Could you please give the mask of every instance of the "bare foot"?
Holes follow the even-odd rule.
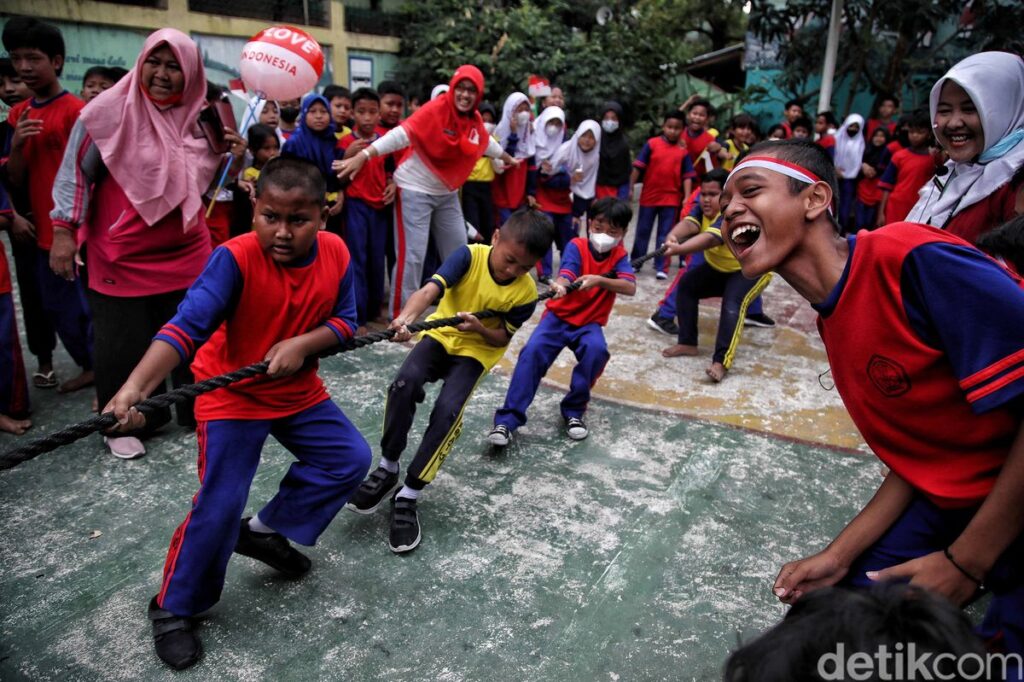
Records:
[[[713,362],[706,370],[707,376],[715,383],[721,382],[728,370],[719,362]]]
[[[85,370],[80,375],[61,384],[57,391],[61,393],[70,393],[92,385],[94,382],[94,372],[91,370]]]
[[[15,435],[22,435],[32,426],[32,422],[28,419],[20,420],[14,419],[6,415],[0,414],[0,431],[11,433]]]
[[[699,354],[699,349],[695,346],[676,344],[662,350],[663,357],[695,356]]]

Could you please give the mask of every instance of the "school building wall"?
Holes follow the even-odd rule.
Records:
[[[163,7],[146,7],[120,3],[82,0],[5,0],[0,11],[0,29],[11,15],[32,16],[55,24],[64,34],[68,57],[62,81],[66,88],[77,93],[80,88],[82,75],[91,66],[99,64],[132,68],[146,35],[159,28],[174,27],[190,35],[200,45],[210,80],[222,84],[236,77],[241,48],[249,37],[276,23],[270,19],[256,19],[219,15],[189,10],[189,0],[165,0],[156,4]],[[375,73],[395,72],[399,40],[396,36],[347,32],[345,28],[345,8],[341,0],[329,0],[327,26],[300,26],[322,45],[325,55],[325,71],[321,86],[332,82],[348,86],[350,82],[349,66],[351,54],[371,62]],[[382,75],[374,80],[374,85],[386,77]]]

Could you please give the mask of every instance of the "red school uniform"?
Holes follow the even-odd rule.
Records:
[[[559,275],[571,282],[584,275],[591,274],[603,275],[610,271],[614,272],[616,278],[635,282],[636,277],[624,247],[619,243],[604,257],[599,260],[589,246],[589,240],[585,237],[575,237],[567,245]],[[597,286],[583,291],[578,291],[569,296],[549,300],[546,306],[546,315],[549,311],[565,323],[578,327],[595,322],[604,327],[607,323],[617,295],[613,292]]]
[[[693,135],[687,126],[683,132],[682,141],[685,145],[696,175],[701,176],[720,165],[717,155],[709,153],[702,157],[708,145],[717,140],[706,129],[697,135]],[[710,158],[710,166],[706,159]]]
[[[385,166],[386,157],[377,155],[365,163],[360,171],[344,189],[346,197],[355,198],[364,202],[375,210],[381,210],[385,207],[383,196],[387,181]],[[341,138],[337,144],[337,148],[343,153],[357,140],[361,139],[353,132]],[[380,137],[380,133],[375,133],[373,137],[367,140],[371,143]]]
[[[643,171],[643,187],[640,198],[640,206],[668,206],[679,207],[683,199],[682,193],[684,178],[696,178],[691,159],[685,146],[670,142],[663,136],[648,139],[634,163],[634,167]]]
[[[935,170],[935,161],[929,150],[917,151],[908,148],[896,152],[878,183],[878,189],[891,192],[886,205],[885,217],[886,223],[900,222],[904,220],[917,201],[920,189],[933,177]]]
[[[42,120],[42,131],[37,135],[27,139],[21,151],[27,165],[28,195],[39,248],[48,250],[52,247],[53,229],[50,213],[53,208],[52,190],[54,182],[62,161],[66,145],[84,102],[66,90],[46,101],[40,102],[33,98],[19,103],[10,109],[7,120],[13,130],[25,109],[31,109],[28,117]]]

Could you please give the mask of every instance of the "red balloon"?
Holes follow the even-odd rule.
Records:
[[[324,56],[320,45],[307,32],[295,27],[282,25],[269,27],[257,34],[243,47],[240,64],[240,73],[243,81],[248,88],[264,98],[274,100],[288,100],[299,97],[312,90],[322,76],[324,65]]]

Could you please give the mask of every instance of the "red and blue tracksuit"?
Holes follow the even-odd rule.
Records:
[[[584,291],[576,291],[562,298],[549,300],[541,320],[520,353],[503,406],[495,412],[494,425],[504,425],[513,431],[527,422],[526,411],[533,400],[541,380],[562,350],[568,346],[578,359],[571,376],[570,390],[560,404],[563,418],[582,417],[586,411],[592,387],[600,377],[610,357],[602,327],[607,324],[616,295],[606,289],[595,287]],[[635,281],[635,274],[625,250],[619,243],[606,255],[597,254],[591,249],[587,238],[579,237],[569,242],[563,255],[559,276],[571,282],[586,274],[605,274],[611,271],[616,278]]]
[[[634,163],[634,167],[640,171],[643,187],[639,201],[639,206],[632,258],[635,259],[647,253],[652,229],[656,219],[658,224],[655,249],[660,248],[677,220],[683,200],[684,180],[696,177],[692,161],[685,146],[670,142],[663,136],[648,139]],[[668,271],[668,260],[658,255],[654,265],[656,271]]]
[[[199,486],[188,515],[172,536],[157,603],[176,615],[194,615],[213,606],[221,594],[227,564],[237,540],[239,525],[267,435],[271,435],[296,457],[274,497],[259,513],[261,521],[294,542],[312,546],[370,469],[371,453],[366,440],[331,400],[317,372],[318,361],[310,358],[298,372],[284,379],[253,378],[201,396],[196,400]],[[154,338],[169,344],[187,361],[195,353],[192,369],[198,381],[262,360],[274,344],[326,325],[343,341],[351,338],[356,317],[349,252],[338,236],[321,231],[309,255],[297,263],[278,264],[262,249],[255,232],[237,237],[216,248],[201,275],[189,289],[176,315]]]
[[[0,242],[0,414],[15,418],[23,418],[29,414],[29,396],[25,370],[19,337],[12,291],[12,286],[6,252]],[[9,220],[13,218],[13,211],[4,188],[0,184],[0,216]]]
[[[828,354],[835,384],[854,422],[875,454],[917,492],[913,501],[888,531],[853,564],[846,582],[856,585],[870,584],[863,572],[889,567],[948,547],[962,532],[991,491],[1005,463],[1024,415],[1024,283],[990,258],[949,233],[919,224],[898,223],[849,238],[850,256],[842,278],[826,300],[816,308],[820,314],[818,326]],[[993,595],[980,633],[1001,638],[1002,649],[1024,655],[1024,536],[1017,537],[984,578]]]
[[[361,171],[344,189],[345,199],[342,210],[345,227],[345,241],[348,246],[354,271],[354,281],[357,325],[362,326],[378,317],[384,297],[384,290],[389,209],[384,205],[383,196],[387,181],[385,169],[386,157],[376,156],[365,163]],[[358,138],[352,132],[339,140],[337,147],[344,153]],[[380,136],[376,135],[368,142],[372,142]]]
[[[566,246],[576,235],[573,222],[574,214],[574,202],[570,190],[571,179],[568,170],[563,166],[550,176],[540,172],[536,173],[536,197],[538,208],[550,218],[554,226],[554,245],[537,264],[538,275],[548,277],[552,276],[553,248],[557,247],[560,254],[564,254]]]

